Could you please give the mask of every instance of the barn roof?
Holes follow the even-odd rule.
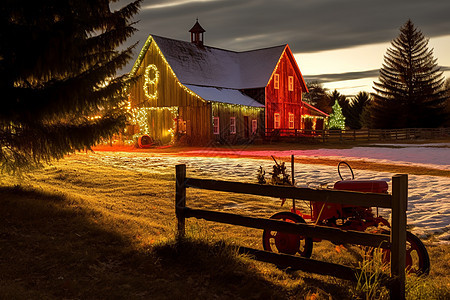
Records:
[[[225,88],[234,89],[244,89],[265,87],[268,83],[278,61],[287,45],[284,45],[250,51],[238,52],[205,46],[199,47],[192,43],[153,35],[151,36],[156,43],[180,82],[185,85],[196,85]]]
[[[315,107],[305,102],[303,102],[304,106],[310,109],[310,111],[312,114],[316,114],[321,115],[327,117],[329,117],[329,115]]]
[[[213,87],[208,87],[192,85],[186,85],[185,86],[205,100],[217,102],[249,106],[256,107],[264,107],[264,105],[256,101],[250,97],[242,93],[238,90],[234,89],[219,88]]]

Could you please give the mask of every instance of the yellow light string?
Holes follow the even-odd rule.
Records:
[[[145,81],[143,87],[144,93],[147,99],[152,100],[156,100],[158,96],[157,86],[159,79],[159,75],[160,73],[157,68],[155,64],[151,64],[146,67],[144,74],[144,77]],[[153,85],[153,90],[154,90],[153,94],[150,94],[149,91],[150,85]],[[154,73],[154,78],[150,80],[150,73],[153,69]]]
[[[176,123],[176,118],[178,118],[178,107],[143,107],[139,108],[134,108],[130,110],[130,124],[139,126],[139,132],[133,136],[133,140],[141,136],[146,134],[150,134],[150,129],[148,119],[149,113],[152,111],[162,111],[167,110],[171,112],[173,119],[172,123],[172,127],[168,131],[171,136],[171,140],[173,141],[175,131]]]
[[[180,82],[172,69],[170,65],[167,61],[162,52],[156,43],[155,44],[155,48],[160,56],[175,79],[179,87],[181,88],[190,95],[194,97],[203,102],[206,102],[203,98],[199,96],[195,93],[190,90],[186,87]],[[140,52],[138,57],[133,66],[132,70],[128,76],[133,77],[138,71],[151,44],[153,40],[152,36],[150,35],[147,40]]]
[[[195,93],[193,92],[181,83],[178,79],[175,73],[168,62],[160,49],[156,43],[155,42],[155,47],[158,52],[158,53],[163,60],[166,65],[180,88],[181,88],[186,92],[192,96],[196,97],[198,99],[203,102],[207,102],[206,101]]]
[[[318,116],[308,115],[302,115],[301,118],[304,119],[326,119],[327,117]]]

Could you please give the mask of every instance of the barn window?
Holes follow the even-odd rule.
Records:
[[[279,129],[281,125],[281,124],[280,120],[281,121],[280,115],[279,113],[275,113],[274,116],[274,127],[275,129]]]
[[[289,129],[294,129],[294,115],[293,113],[289,113]]]
[[[251,125],[251,130],[252,134],[255,134],[257,131],[257,120],[255,119],[253,119]]]
[[[279,89],[279,74],[274,74],[274,89]]]
[[[236,134],[236,118],[234,117],[230,117],[230,134]]]
[[[217,134],[218,135],[220,131],[219,124],[219,117],[214,117],[213,120],[213,134]]]
[[[290,91],[294,91],[294,77],[292,76],[288,76],[288,90]]]

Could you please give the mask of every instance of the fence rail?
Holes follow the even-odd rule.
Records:
[[[278,129],[268,128],[265,132],[264,139],[268,141],[293,141],[312,140],[324,142],[341,141],[378,141],[401,140],[427,139],[450,138],[450,128],[416,128],[394,129],[370,129],[348,130],[317,130],[295,129]]]
[[[175,211],[177,219],[178,236],[182,238],[185,234],[185,219],[192,217],[217,222],[253,228],[273,230],[329,240],[333,242],[346,243],[376,247],[389,248],[391,252],[391,278],[390,283],[391,299],[405,299],[406,230],[407,184],[407,174],[392,176],[392,195],[346,191],[320,190],[282,186],[274,186],[244,183],[191,178],[186,178],[186,165],[176,165],[176,182]],[[291,223],[278,220],[259,218],[221,212],[190,208],[186,206],[186,188],[195,188],[219,191],[267,196],[271,197],[300,199],[371,207],[378,206],[392,209],[391,232],[390,236],[353,231],[307,224]],[[359,270],[346,266],[284,254],[279,254],[250,248],[240,247],[240,252],[250,254],[259,260],[318,274],[329,275],[348,280],[357,280],[356,274]]]

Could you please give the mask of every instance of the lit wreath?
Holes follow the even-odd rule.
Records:
[[[151,64],[146,67],[144,75],[145,82],[143,87],[145,95],[149,100],[156,100],[158,96],[157,87],[157,86],[159,79],[159,72],[156,66],[157,65]],[[149,93],[149,87],[150,85],[154,85],[154,93],[152,94]],[[153,70],[155,75],[154,79],[150,79],[150,71]]]

